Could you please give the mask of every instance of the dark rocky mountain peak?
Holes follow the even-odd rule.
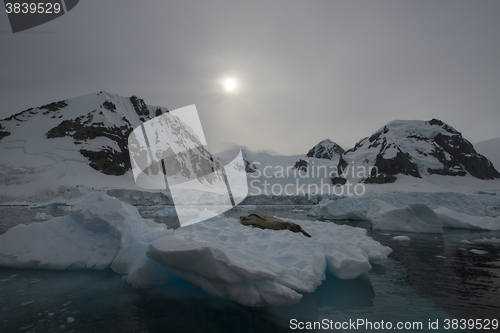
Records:
[[[340,157],[344,153],[344,149],[334,142],[328,139],[325,139],[309,150],[306,157],[311,157],[323,159],[334,159]]]

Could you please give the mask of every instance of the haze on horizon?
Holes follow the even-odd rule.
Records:
[[[471,143],[499,137],[500,113],[500,19],[500,1],[400,1],[377,0],[371,1],[196,1],[127,0],[116,2],[81,1],[70,13],[48,23],[20,33],[12,34],[6,14],[0,14],[1,119],[31,107],[103,90],[123,96],[137,95],[150,105],[165,106],[171,110],[196,103],[207,140],[233,142],[257,150],[271,150],[283,154],[302,154],[323,139],[329,138],[347,149],[393,119],[440,119],[459,130]]]

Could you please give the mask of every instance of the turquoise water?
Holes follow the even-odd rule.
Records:
[[[393,233],[372,234],[373,238],[394,249],[390,259],[374,263],[370,272],[353,280],[339,280],[330,274],[313,294],[305,294],[298,304],[282,308],[253,309],[210,296],[198,287],[177,279],[166,285],[148,290],[138,290],[130,287],[121,280],[121,276],[111,271],[44,271],[0,269],[0,332],[238,332],[267,332],[326,331],[318,329],[292,329],[294,324],[326,321],[339,324],[360,320],[370,321],[375,328],[370,330],[363,326],[354,331],[351,327],[332,331],[341,332],[388,331],[387,327],[375,329],[382,321],[389,322],[395,327],[398,323],[422,323],[422,329],[417,327],[392,331],[411,332],[458,332],[466,330],[445,330],[445,321],[455,319],[500,318],[500,253],[498,246],[462,242],[486,237],[500,237],[499,233],[458,230],[446,230],[444,236],[409,234],[410,242],[392,241]],[[278,216],[301,219],[305,217],[305,207],[259,207],[260,211]],[[367,227],[366,222],[343,222],[354,226]],[[434,323],[438,320],[438,330],[428,328],[429,320]],[[471,248],[488,252],[481,255],[472,253]],[[241,214],[243,210],[229,213],[234,215]],[[24,208],[27,214],[37,214]]]

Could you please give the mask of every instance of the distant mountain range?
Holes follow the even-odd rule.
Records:
[[[76,187],[101,188],[125,188],[138,189],[133,180],[127,144],[130,132],[142,123],[169,111],[164,107],[149,106],[137,96],[124,97],[104,92],[100,92],[28,109],[0,120],[0,202],[13,197],[36,198],[41,201],[50,197],[69,195]],[[376,184],[395,182],[400,174],[422,179],[431,175],[454,176],[471,176],[483,180],[500,178],[499,174],[490,160],[478,152],[482,152],[498,159],[499,154],[490,152],[500,145],[500,138],[476,144],[479,151],[456,130],[440,120],[433,119],[428,121],[395,120],[384,126],[372,135],[361,140],[351,149],[345,150],[333,141],[326,139],[318,143],[303,155],[284,156],[252,151],[242,148],[246,172],[250,174],[263,170],[267,166],[280,166],[305,171],[312,165],[334,165],[340,171],[332,180],[338,185],[348,181]],[[189,126],[185,126],[177,117],[171,116],[170,132],[180,145],[201,147],[196,154],[182,160],[175,171],[185,174],[197,172],[196,163],[201,160],[214,163],[223,162],[225,157],[230,158],[241,147],[234,147],[215,156],[205,150]],[[350,171],[364,168],[370,171],[361,176]]]

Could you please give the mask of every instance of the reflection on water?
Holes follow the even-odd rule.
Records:
[[[378,265],[368,274],[353,280],[340,280],[330,275],[314,293],[305,295],[298,304],[278,309],[253,309],[215,298],[203,292],[200,288],[178,279],[164,286],[146,290],[133,289],[121,281],[121,276],[110,271],[81,271],[67,272],[0,269],[0,321],[4,332],[14,332],[22,329],[26,331],[47,332],[74,330],[78,332],[283,332],[289,331],[290,320],[294,318],[301,321],[315,321],[326,319],[337,321],[364,319],[375,321],[426,321],[430,318],[435,319],[450,318],[447,314],[414,293],[404,281],[404,269],[396,261],[388,260]],[[68,323],[68,317],[75,320]]]
[[[374,263],[370,272],[353,280],[339,280],[330,274],[313,294],[305,294],[299,304],[277,309],[252,309],[212,297],[199,288],[177,278],[167,285],[147,290],[138,290],[130,287],[121,280],[121,276],[111,271],[40,271],[0,269],[0,332],[62,332],[66,331],[87,332],[289,332],[290,320],[317,321],[324,319],[339,321],[362,319],[373,321],[418,321],[423,323],[424,331],[433,331],[427,329],[428,320],[460,318],[496,318],[500,309],[500,246],[473,241],[485,237],[500,237],[499,232],[473,232],[465,230],[445,230],[444,235],[435,235],[385,232],[369,234],[376,240],[394,249],[390,259]],[[237,217],[257,212],[283,218],[306,219],[309,206],[242,206],[226,212],[224,216]],[[64,210],[51,208],[33,209],[25,207],[1,207],[0,230],[21,222],[30,223],[38,211],[54,216],[64,215]],[[148,218],[156,211],[166,207],[138,207],[143,217]],[[336,222],[369,229],[367,221]],[[154,218],[158,222],[175,227],[175,219]],[[396,235],[407,235],[411,241],[398,241],[391,239]]]
[[[402,263],[407,269],[406,280],[417,292],[427,298],[458,318],[472,319],[481,318],[497,318],[500,311],[500,247],[489,244],[485,244],[473,241],[484,237],[491,238],[500,236],[499,232],[484,232],[461,230],[445,230],[445,235],[405,234],[411,238],[410,242],[406,244],[388,239],[390,236],[374,234],[373,238],[390,247],[394,250],[390,257]],[[480,254],[474,253],[474,250],[486,251]]]

